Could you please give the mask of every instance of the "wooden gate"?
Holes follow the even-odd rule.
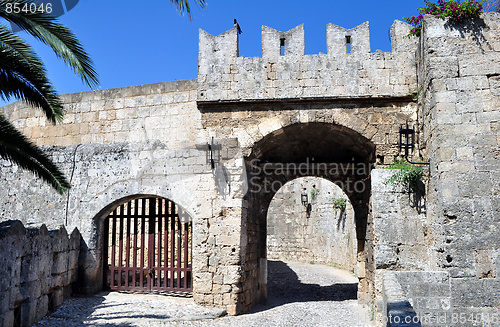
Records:
[[[105,219],[106,232],[105,237],[105,261],[107,265],[106,277],[107,287],[113,290],[131,290],[181,292],[192,292],[192,222],[189,216],[178,206],[174,202],[161,198],[149,197],[147,198],[135,199],[120,205]]]

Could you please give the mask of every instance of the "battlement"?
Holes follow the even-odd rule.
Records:
[[[200,29],[199,45],[198,98],[200,102],[207,101],[251,100],[302,97],[345,97],[406,95],[415,89],[416,80],[414,62],[417,45],[416,38],[404,38],[410,31],[410,25],[396,20],[390,29],[392,52],[377,51],[371,54],[369,26],[368,21],[350,30],[333,24],[327,24],[327,54],[305,55],[304,24],[300,25],[286,32],[282,32],[266,26],[262,26],[262,57],[239,57],[239,37],[236,27],[217,36],[212,35]]]
[[[348,29],[332,24],[327,24],[327,53],[331,54],[346,55],[350,53],[355,54],[370,53],[369,23],[366,22],[352,29]]]
[[[302,24],[286,32],[282,32],[266,26],[262,26],[262,57],[270,59],[278,57],[282,55],[289,56],[295,56],[304,55],[305,44],[304,39],[304,25]]]

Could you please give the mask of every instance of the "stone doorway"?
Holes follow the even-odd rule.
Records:
[[[368,296],[373,286],[372,251],[369,251],[371,238],[367,233],[370,208],[370,199],[371,187],[370,174],[375,158],[375,145],[368,139],[353,130],[340,125],[325,123],[301,123],[287,126],[269,134],[253,145],[249,156],[245,158],[249,189],[246,198],[248,202],[247,217],[245,226],[247,237],[245,246],[247,259],[244,265],[244,290],[249,298],[263,300],[267,298],[267,221],[269,206],[274,196],[284,184],[300,177],[321,177],[339,186],[352,204],[354,214],[357,269],[359,282],[358,299],[364,302],[369,300]]]

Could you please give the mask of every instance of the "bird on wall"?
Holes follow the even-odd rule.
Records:
[[[242,31],[236,19],[234,19],[234,26],[237,30],[238,34],[242,34]]]

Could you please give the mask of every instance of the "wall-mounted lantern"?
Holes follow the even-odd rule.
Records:
[[[406,160],[408,162],[412,164],[420,164],[429,165],[429,162],[414,162],[409,160],[409,155],[414,152],[415,146],[415,127],[410,128],[408,122],[406,122],[406,126],[400,126],[399,133],[399,147],[398,145],[400,155],[402,155]]]
[[[212,137],[211,142],[207,144],[206,160],[207,164],[210,164],[212,170],[215,169],[217,163],[218,164],[220,160],[220,145],[214,143],[214,137]]]
[[[309,203],[308,202],[308,194],[306,193],[302,193],[301,196],[301,201],[302,205],[306,207]]]
[[[414,126],[410,129],[407,121],[406,125],[406,128],[400,127],[399,132],[399,153],[403,153],[403,155],[407,160],[410,153],[411,152],[413,152],[415,145],[415,130]]]
[[[312,210],[312,205],[309,203],[308,198],[308,194],[304,192],[304,193],[301,194],[301,201],[302,205],[306,208],[306,217],[309,218]]]

